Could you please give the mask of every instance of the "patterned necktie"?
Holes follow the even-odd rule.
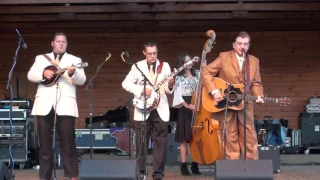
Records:
[[[154,75],[153,65],[150,65],[149,74],[150,72],[151,82],[154,83],[155,79],[155,73]]]

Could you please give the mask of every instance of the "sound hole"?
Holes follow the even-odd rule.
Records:
[[[230,102],[235,102],[237,99],[237,93],[234,91],[230,91],[228,98]]]

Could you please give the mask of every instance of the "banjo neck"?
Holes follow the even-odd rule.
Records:
[[[196,62],[198,61],[198,57],[194,57],[193,59],[188,62],[184,64],[180,67],[178,69],[174,69],[174,71],[168,76],[162,80],[158,83],[156,85],[154,89],[156,91],[158,91],[163,84],[167,82],[169,77],[173,77],[175,76],[184,69],[188,66],[192,64],[194,63],[192,62]]]

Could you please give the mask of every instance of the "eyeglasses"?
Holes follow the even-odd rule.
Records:
[[[147,56],[153,56],[151,55],[156,56],[157,54],[157,52],[149,52],[151,53],[146,53]]]

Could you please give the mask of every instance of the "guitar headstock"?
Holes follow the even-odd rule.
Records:
[[[81,68],[88,67],[88,62],[83,62],[76,65],[77,68]]]
[[[290,104],[291,102],[291,98],[287,97],[280,97],[282,98],[277,98],[277,103],[281,104],[279,105],[281,106],[285,106]]]

